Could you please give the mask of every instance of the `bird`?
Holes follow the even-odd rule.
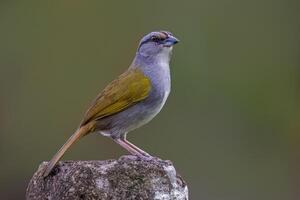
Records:
[[[142,126],[150,121],[160,112],[166,101],[169,95],[171,88],[170,69],[169,65],[172,53],[173,46],[180,41],[169,31],[154,31],[145,35],[141,40],[139,44],[134,58],[128,69],[109,84],[99,94],[91,104],[89,108],[86,112],[78,128],[65,143],[47,164],[43,173],[44,178],[48,176],[57,163],[62,157],[67,150],[72,145],[84,136],[90,133],[99,133],[104,136],[110,137],[114,141],[133,155],[143,158],[151,158],[150,154],[131,143],[126,138],[127,133]]]

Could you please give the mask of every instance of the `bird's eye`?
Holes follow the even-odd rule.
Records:
[[[151,39],[152,41],[157,42],[162,40],[162,38],[156,36],[152,36]]]

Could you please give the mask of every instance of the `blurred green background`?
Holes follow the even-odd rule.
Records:
[[[140,39],[145,34],[154,30],[169,30],[182,41],[174,49],[171,69],[172,73],[172,92],[163,110],[151,123],[129,134],[130,140],[150,153],[173,161],[178,171],[189,184],[190,199],[223,200],[268,200],[297,199],[297,185],[299,177],[296,168],[300,125],[299,105],[300,23],[299,1],[285,0],[224,0],[176,1],[172,0],[156,1],[15,1],[1,0],[0,5],[0,94],[0,199],[24,199],[25,191],[28,182],[40,163],[45,160],[49,160],[58,149],[75,130],[90,102],[104,86],[125,70],[131,62]],[[67,152],[64,159],[88,160],[117,158],[127,153],[108,138],[94,134],[86,137]]]

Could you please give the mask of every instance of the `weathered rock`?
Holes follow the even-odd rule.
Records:
[[[180,176],[176,172],[174,167],[170,161],[165,161],[155,158],[148,160],[142,160],[134,156],[123,156],[117,160],[95,161],[69,161],[59,162],[50,175],[44,179],[41,174],[47,163],[43,162],[32,178],[28,186],[26,196],[27,200],[60,200],[99,199],[104,200],[108,199],[113,200],[188,200],[188,190],[187,186]]]

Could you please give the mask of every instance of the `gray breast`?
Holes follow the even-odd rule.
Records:
[[[152,117],[151,119],[158,113],[159,113],[161,109],[165,103],[170,92],[171,83],[170,80],[170,72],[168,63],[159,63],[159,65],[155,66],[152,67],[157,69],[145,71],[146,76],[150,77],[152,88],[148,98],[147,98],[146,102],[151,105],[152,103],[152,107],[151,112],[152,112],[154,116],[150,116]]]
[[[152,66],[153,68],[142,69],[144,73],[151,81],[151,90],[148,97],[144,100],[143,100],[121,112],[109,117],[100,120],[98,124],[98,131],[100,128],[102,134],[108,136],[113,136],[117,137],[121,135],[137,128],[147,123],[152,119],[159,113],[166,101],[170,91],[170,74],[168,65],[158,65],[156,66]]]

